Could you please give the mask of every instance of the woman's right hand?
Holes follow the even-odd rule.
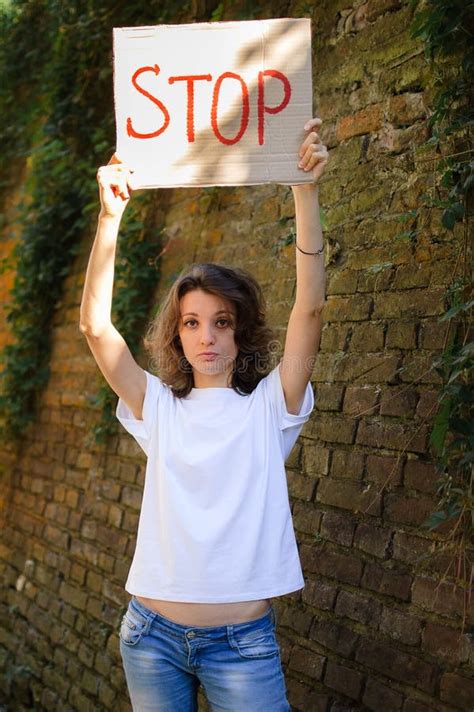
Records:
[[[129,183],[132,171],[124,164],[116,154],[114,154],[107,165],[99,168],[97,174],[97,178],[99,185],[101,208],[101,216],[120,218],[129,202],[131,189]]]

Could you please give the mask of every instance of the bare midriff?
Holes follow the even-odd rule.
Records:
[[[261,617],[270,609],[271,599],[263,599],[248,601],[228,603],[193,603],[169,601],[136,596],[137,600],[141,602],[144,606],[181,625],[212,626],[235,624],[251,621]]]

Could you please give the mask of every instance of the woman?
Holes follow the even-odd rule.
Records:
[[[301,589],[304,584],[289,507],[284,463],[314,405],[310,377],[320,340],[325,292],[325,279],[317,184],[329,156],[318,133],[322,120],[310,119],[297,161],[301,171],[312,172],[314,182],[293,186],[296,211],[296,294],[288,325],[283,357],[277,366],[270,368],[272,331],[265,325],[264,300],[259,284],[244,270],[209,264],[195,264],[181,274],[169,292],[145,340],[159,375],[141,369],[110,320],[116,243],[121,216],[129,200],[130,170],[116,157],[98,171],[101,205],[97,233],[88,264],[81,308],[81,326],[99,368],[118,397],[117,417],[148,455],[136,549],[125,589],[133,595],[120,627],[120,648],[133,710],[169,712],[197,710],[197,690],[201,683],[212,710],[247,712],[289,710],[275,626],[272,597]]]

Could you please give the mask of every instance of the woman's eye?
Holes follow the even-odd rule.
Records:
[[[192,325],[197,322],[194,320],[189,320],[185,322],[184,323],[185,326]]]
[[[228,319],[222,318],[224,319],[219,319],[217,323],[224,323],[224,325],[228,325],[229,321]]]

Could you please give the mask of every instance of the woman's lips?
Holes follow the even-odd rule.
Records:
[[[211,352],[204,352],[198,355],[201,357],[202,357],[207,360],[211,360],[215,359],[218,355],[217,353]]]

